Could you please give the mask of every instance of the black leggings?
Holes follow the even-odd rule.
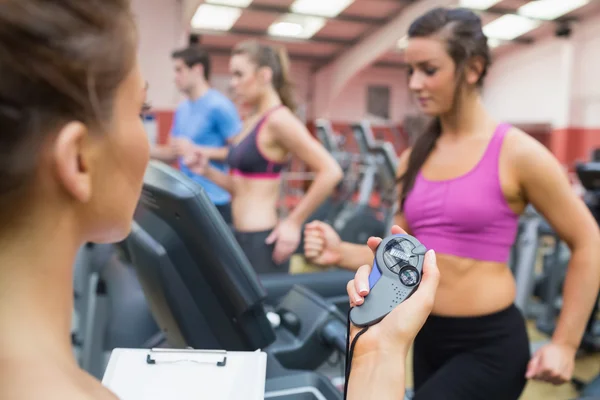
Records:
[[[276,264],[272,258],[274,248],[274,244],[268,245],[264,242],[270,234],[271,230],[267,231],[251,232],[244,232],[234,231],[235,237],[240,246],[249,260],[255,271],[260,274],[275,273],[289,273],[289,260],[281,264]]]
[[[415,400],[518,400],[526,384],[525,372],[530,358],[529,342],[524,320],[519,310],[514,305],[504,310],[490,315],[475,317],[450,317],[430,316],[424,326],[415,339],[413,360]]]

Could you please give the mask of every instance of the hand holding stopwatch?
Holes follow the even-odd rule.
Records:
[[[373,265],[369,278],[370,291],[362,305],[354,307],[350,312],[350,319],[353,324],[359,327],[369,326],[377,323],[397,306],[411,296],[417,289],[421,281],[423,263],[427,249],[414,237],[404,234],[398,234],[385,238],[377,248]]]

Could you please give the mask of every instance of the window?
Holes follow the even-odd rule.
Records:
[[[367,87],[367,112],[369,116],[379,117],[384,119],[389,120],[390,116],[390,86],[379,86],[373,85]]]

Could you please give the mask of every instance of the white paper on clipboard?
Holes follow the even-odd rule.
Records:
[[[263,400],[265,391],[266,369],[266,353],[258,351],[254,352],[226,352],[227,361],[225,366],[218,366],[217,362],[223,360],[223,355],[218,353],[205,353],[201,351],[191,351],[181,352],[164,349],[159,353],[153,353],[148,349],[114,349],[102,382],[110,390],[121,400],[193,400],[203,399],[218,400]],[[147,356],[151,353],[154,364],[147,363]]]

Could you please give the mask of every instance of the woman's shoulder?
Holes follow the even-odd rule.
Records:
[[[520,159],[525,161],[542,157],[543,158],[552,153],[540,142],[532,136],[517,127],[510,126],[507,131],[504,139],[503,150],[509,156],[511,161],[518,162]]]
[[[43,356],[36,362],[29,361],[23,362],[12,360],[5,360],[0,363],[0,398],[4,399],[25,400],[49,399],[72,400],[117,400],[117,397],[104,387],[94,378],[77,368],[67,371],[49,362],[45,362]]]

